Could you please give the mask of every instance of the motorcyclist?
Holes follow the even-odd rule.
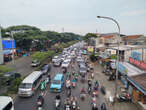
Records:
[[[98,87],[99,85],[98,81],[96,80],[94,83],[94,85]]]
[[[60,94],[56,95],[55,99],[57,100],[61,100],[61,96],[59,95]]]
[[[86,92],[85,88],[83,87],[81,90],[81,94],[85,94]]]
[[[42,107],[42,106],[44,102],[44,98],[42,94],[40,94],[37,99],[38,106],[41,107]]]
[[[88,80],[88,87],[91,87],[92,86],[92,82],[89,78]]]
[[[69,88],[71,86],[71,82],[68,78],[68,80],[66,80],[66,88]]]
[[[65,105],[70,105],[71,103],[69,98],[66,98],[65,103]]]

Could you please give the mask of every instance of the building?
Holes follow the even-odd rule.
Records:
[[[141,67],[138,67],[135,65],[130,61],[128,62],[119,62],[118,66],[118,70],[119,72],[120,78],[128,92],[132,97],[133,100],[137,102],[142,104],[146,104],[146,79],[145,81],[146,75],[146,64],[142,65],[144,66],[140,68]]]
[[[120,37],[118,33],[108,33],[106,34],[100,34],[100,39],[99,40],[100,44],[104,44],[106,46],[114,46],[118,44],[118,41],[120,44],[123,43],[123,38],[121,37],[126,36],[121,34]]]
[[[16,51],[15,40],[10,38],[4,38],[3,40],[2,38],[3,52],[4,61],[8,61],[12,60],[14,54],[16,54]]]
[[[124,36],[123,39],[125,45],[135,45],[139,44],[144,43],[144,42],[146,38],[144,35],[126,35],[128,36]]]

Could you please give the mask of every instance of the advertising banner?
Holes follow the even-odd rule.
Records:
[[[146,63],[143,62],[132,58],[131,56],[129,59],[129,61],[132,65],[133,64],[138,67],[142,69],[146,70]]]
[[[132,53],[131,51],[131,57],[136,60],[141,61],[141,56],[142,54],[138,52],[133,51]]]

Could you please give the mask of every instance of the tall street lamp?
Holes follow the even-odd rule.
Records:
[[[120,43],[118,37],[117,39],[118,49],[117,56],[116,67],[117,65],[116,72],[116,76],[115,89],[115,95],[114,93],[115,97],[114,95],[115,99],[117,95],[118,85],[118,81],[117,83],[118,77],[118,71],[119,57],[119,47]],[[114,19],[110,17],[101,16],[97,16],[97,18],[101,18],[111,20],[115,23],[116,23],[116,24],[118,28],[118,35],[120,38],[120,27],[118,22]]]

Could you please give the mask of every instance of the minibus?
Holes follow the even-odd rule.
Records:
[[[56,75],[51,82],[50,89],[51,92],[61,92],[62,90],[62,89],[64,82],[64,75],[61,73],[57,73]]]
[[[27,97],[32,96],[40,85],[40,84],[42,80],[42,75],[44,74],[40,71],[35,71],[33,72],[24,79],[21,83],[18,90],[18,95],[22,97]]]

